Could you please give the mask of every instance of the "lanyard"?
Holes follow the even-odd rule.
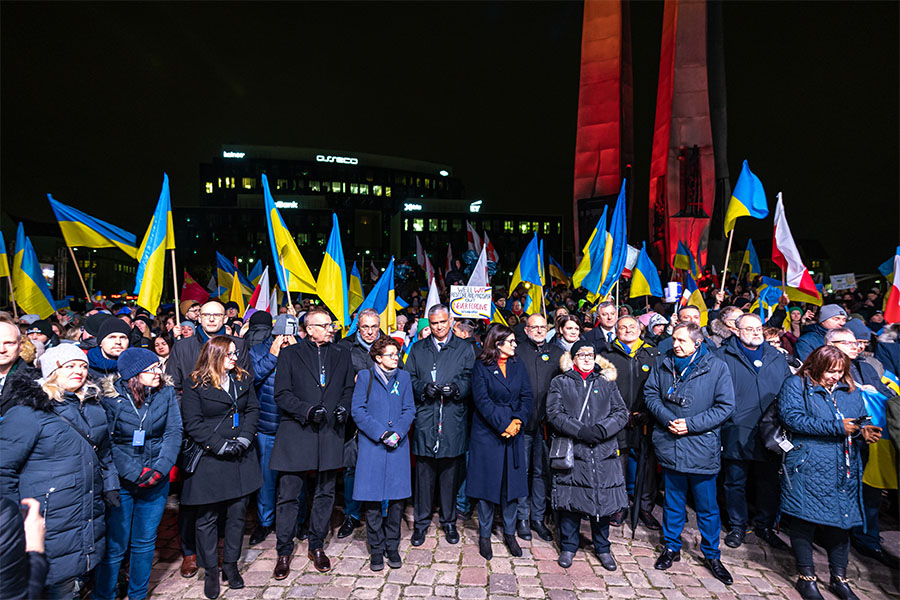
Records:
[[[845,466],[845,476],[848,480],[851,475],[850,450],[851,440],[850,435],[846,435],[843,444],[842,442]],[[837,418],[843,422],[844,416],[840,409],[838,407],[833,392],[829,390],[829,399],[831,400],[834,407]]]
[[[143,424],[146,417],[149,412],[149,407],[145,410],[143,416],[137,407],[130,393],[126,391],[126,395],[135,413],[140,420],[138,429],[143,431]],[[146,407],[146,401],[145,404]]]

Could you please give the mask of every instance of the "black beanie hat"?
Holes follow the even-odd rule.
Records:
[[[106,313],[97,313],[86,318],[84,322],[84,328],[87,333],[95,337],[98,337],[100,325],[105,321],[114,317]]]
[[[126,337],[130,335],[131,329],[123,320],[116,318],[110,318],[105,320],[101,323],[96,337],[99,344],[108,336],[114,333],[123,333]]]
[[[26,334],[37,333],[41,333],[49,338],[53,336],[54,332],[53,332],[51,324],[48,320],[44,319],[40,319],[31,324],[26,331]]]
[[[249,317],[249,323],[252,325],[261,325],[272,326],[272,318],[271,314],[266,311],[256,311]]]
[[[572,346],[570,350],[570,354],[573,360],[574,360],[576,354],[581,348],[588,347],[596,351],[592,342],[582,339],[578,339]]]

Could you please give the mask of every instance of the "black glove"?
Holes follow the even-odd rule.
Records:
[[[113,508],[117,508],[121,506],[120,494],[118,489],[110,490],[103,493],[103,500],[107,506]]]
[[[325,419],[327,415],[327,409],[322,405],[318,405],[308,411],[307,417],[307,421],[317,424],[321,424]]]
[[[441,393],[439,386],[436,383],[430,382],[425,385],[424,390],[424,399],[432,401],[436,400]]]
[[[445,384],[440,387],[441,394],[445,399],[450,400],[455,400],[459,398],[460,394],[459,388],[457,384],[453,383],[448,383],[450,384]]]
[[[337,406],[333,413],[338,424],[342,424],[346,422],[348,417],[348,411],[346,407],[342,406]]]
[[[600,432],[593,426],[583,425],[580,429],[576,437],[583,442],[590,444],[595,444],[599,442],[604,438],[600,436]]]
[[[235,457],[239,456],[243,453],[244,447],[236,440],[226,440],[219,452],[219,455],[226,457]]]

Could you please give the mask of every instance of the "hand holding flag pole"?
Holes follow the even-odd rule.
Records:
[[[180,326],[180,314],[179,291],[177,283],[177,274],[174,248],[170,249],[172,264],[172,271],[174,295],[174,303],[176,323],[179,332],[181,331]],[[181,339],[180,334],[175,337]]]

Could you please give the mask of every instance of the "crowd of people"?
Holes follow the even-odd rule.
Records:
[[[249,517],[251,547],[275,534],[277,557],[272,578],[288,578],[296,540],[305,541],[312,567],[329,572],[328,537],[349,538],[364,523],[372,571],[403,566],[400,543],[405,506],[412,503],[411,545],[422,546],[435,517],[448,544],[460,543],[459,521],[477,518],[478,552],[490,561],[495,519],[510,555],[523,556],[518,539],[556,542],[560,567],[569,568],[580,546],[581,520],[589,521],[593,552],[604,569],[616,571],[609,530],[630,522],[662,536],[655,568],[664,571],[680,560],[689,496],[696,512],[704,564],[718,581],[733,583],[719,547],[738,548],[750,534],[777,550],[794,552],[801,598],[819,598],[812,546],[819,543],[828,554],[829,588],[840,599],[856,598],[846,574],[850,548],[896,569],[899,560],[881,547],[878,515],[886,493],[863,479],[872,445],[900,442],[900,399],[885,381],[900,370],[900,324],[884,324],[879,290],[828,297],[824,306],[792,305],[785,296],[768,315],[750,311],[753,289],[731,279],[727,292],[710,290],[708,313],[693,305],[592,302],[563,284],[547,290],[545,307],[533,314],[523,312],[524,289],[495,293],[501,323],[452,318],[446,303],[427,306],[416,290],[391,331],[384,331],[378,311],[361,310],[350,333],[336,327],[331,312],[307,298],[277,311],[240,315],[236,303],[182,301],[178,317],[164,306],[156,315],[121,303],[58,313],[48,319],[0,314],[0,513],[7,513],[0,576],[4,597],[67,599],[88,592],[98,600],[114,599],[119,585],[131,600],[146,598],[159,526],[169,495],[177,495],[182,577],[194,577],[202,567],[207,598],[244,585],[238,564]],[[873,423],[865,394],[887,397],[887,431]],[[342,525],[332,532],[334,507],[343,507]]]

